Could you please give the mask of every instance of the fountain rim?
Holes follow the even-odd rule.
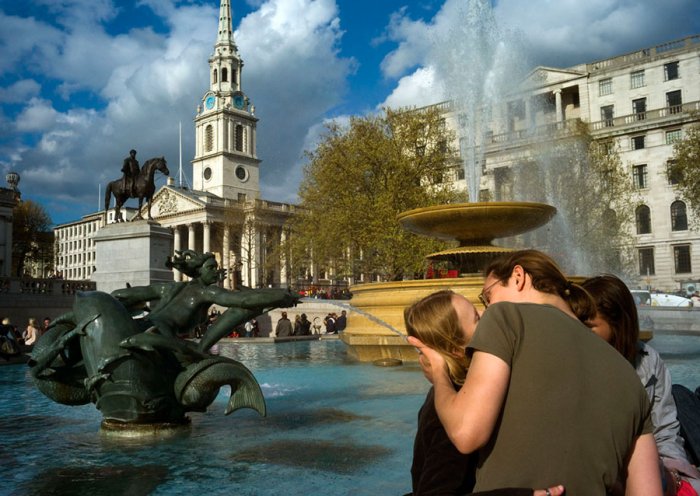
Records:
[[[458,241],[461,246],[488,245],[495,239],[517,235],[533,230],[548,223],[557,213],[557,208],[546,203],[534,202],[501,201],[497,202],[482,202],[450,203],[417,208],[397,214],[397,221],[409,232],[438,239]],[[454,224],[455,220],[472,222],[472,229],[459,227]],[[491,219],[487,229],[483,228],[486,219]],[[475,221],[478,227],[474,228]],[[447,218],[452,220],[447,223]]]

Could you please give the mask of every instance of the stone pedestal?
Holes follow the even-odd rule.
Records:
[[[97,290],[107,292],[126,287],[127,282],[132,286],[144,286],[156,282],[173,282],[173,272],[165,266],[167,258],[172,254],[173,244],[173,234],[171,229],[151,221],[129,222],[110,224],[99,230],[94,237],[96,251],[95,270],[91,279],[96,282]]]

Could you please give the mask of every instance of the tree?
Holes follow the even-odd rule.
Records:
[[[444,247],[444,243],[407,233],[396,220],[397,214],[410,209],[455,201],[457,197],[450,176],[455,169],[454,150],[450,147],[455,137],[447,128],[439,111],[433,107],[425,109],[396,111],[386,109],[381,115],[351,118],[347,127],[335,122],[328,123],[317,149],[306,153],[307,161],[299,191],[300,207],[297,214],[290,222],[290,250],[293,275],[300,275],[315,262],[325,264],[339,276],[355,277],[359,274],[377,274],[388,281],[423,273],[425,255]]]
[[[16,276],[21,277],[25,271],[25,266],[29,260],[38,259],[40,255],[44,255],[53,249],[53,238],[51,231],[52,220],[44,207],[30,200],[18,202],[13,211],[13,265]]]
[[[613,272],[624,275],[630,271],[633,259],[631,231],[634,209],[629,206],[638,203],[632,181],[620,158],[619,152],[614,142],[593,139],[584,123],[579,121],[568,138],[538,144],[529,159],[513,170],[511,179],[514,199],[546,202],[556,207],[559,213],[551,222],[525,238],[527,243],[536,246],[553,255],[569,274],[592,274],[604,272]]]
[[[674,144],[674,153],[669,163],[668,170],[669,180],[676,185],[681,195],[688,201],[696,219],[700,219],[700,125],[695,125],[685,129],[684,137]]]

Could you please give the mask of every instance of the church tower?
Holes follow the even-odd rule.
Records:
[[[242,75],[243,63],[233,38],[230,0],[221,0],[218,33],[213,53],[208,60],[210,71],[210,85],[197,108],[195,120],[195,156],[193,160],[193,189],[208,192],[223,198],[235,200],[259,198],[259,160],[256,154],[256,127],[258,119],[254,116],[254,107],[242,89]]]

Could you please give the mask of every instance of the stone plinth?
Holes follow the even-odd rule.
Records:
[[[153,222],[143,221],[108,224],[98,231],[94,238],[96,251],[95,270],[91,279],[96,282],[97,290],[107,292],[126,287],[127,282],[132,286],[142,286],[157,282],[173,282],[173,272],[164,265],[168,257],[172,254],[173,242],[172,230]]]

